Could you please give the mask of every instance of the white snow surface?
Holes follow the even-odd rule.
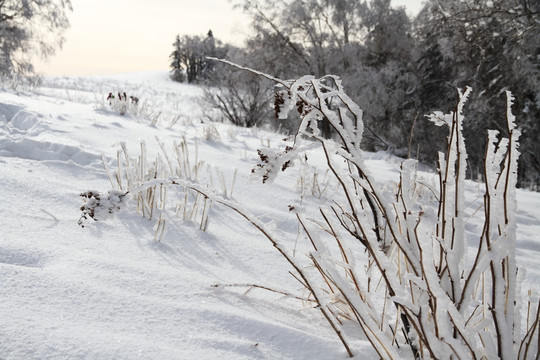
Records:
[[[319,311],[298,300],[266,290],[224,285],[256,284],[305,296],[302,286],[287,273],[292,270],[270,243],[247,222],[232,211],[215,204],[210,211],[208,231],[201,231],[197,223],[183,220],[167,210],[167,232],[160,243],[154,239],[154,222],[142,217],[130,202],[114,217],[101,221],[89,221],[83,229],[78,224],[83,200],[78,194],[88,190],[106,191],[112,188],[102,162],[102,154],[113,169],[122,141],[135,157],[143,140],[151,154],[160,152],[155,136],[168,147],[185,138],[192,156],[198,148],[198,158],[222,172],[228,187],[232,185],[233,173],[237,170],[236,183],[232,198],[255,214],[284,240],[289,249],[297,248],[296,256],[306,256],[305,247],[296,243],[298,228],[295,215],[289,212],[289,205],[313,208],[331,199],[336,185],[332,183],[321,198],[307,194],[300,203],[299,170],[285,172],[271,185],[249,176],[258,159],[257,149],[261,147],[282,148],[284,135],[204,121],[199,100],[202,93],[199,87],[171,82],[165,71],[97,77],[46,78],[42,87],[29,91],[0,90],[0,359],[346,359],[347,355],[339,340]],[[527,271],[522,289],[537,287],[540,276],[540,194],[518,189],[517,265]],[[400,160],[384,153],[366,154],[366,164],[382,186],[392,188],[392,181],[397,180]],[[465,226],[467,231],[480,233],[482,224],[477,209],[482,205],[481,184],[467,181],[466,201],[471,218]],[[138,97],[140,115],[122,115],[108,108],[107,93],[119,91]],[[348,339],[357,358],[378,359],[377,355],[360,331],[348,329],[345,322]],[[315,153],[308,156],[315,167],[324,160]],[[435,183],[433,174],[423,171],[422,176]],[[210,129],[220,136],[209,137]]]

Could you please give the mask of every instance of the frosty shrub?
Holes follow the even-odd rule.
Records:
[[[117,153],[116,163],[114,168],[109,165],[106,158],[102,157],[104,168],[113,188],[106,193],[100,193],[94,190],[81,193],[84,203],[80,208],[82,213],[78,224],[83,227],[92,220],[97,221],[106,220],[131,204],[141,216],[155,222],[155,240],[161,241],[165,235],[167,218],[171,215],[167,211],[169,207],[174,215],[185,221],[190,221],[199,225],[200,230],[206,230],[209,222],[209,212],[212,206],[212,200],[201,192],[193,188],[193,184],[200,184],[206,181],[205,190],[228,197],[233,193],[236,171],[231,185],[227,186],[224,176],[219,170],[208,165],[198,158],[198,148],[196,142],[191,154],[185,137],[179,142],[175,142],[168,151],[164,144],[156,137],[161,152],[150,156],[147,152],[146,142],[140,142],[140,148],[136,157],[131,155],[125,143],[121,143]]]
[[[33,91],[37,88],[41,86],[43,81],[42,76],[34,74],[27,74],[19,72],[12,72],[14,73],[4,76],[0,76],[0,89],[11,89],[17,91]]]
[[[115,96],[112,92],[108,94],[107,100],[111,109],[118,112],[121,115],[125,115],[126,113],[130,113],[136,116],[138,112],[139,99],[134,96],[129,96],[124,92],[118,92]]]
[[[440,186],[437,192],[438,202],[435,207],[417,196],[415,177],[416,160],[407,160],[402,163],[399,186],[394,194],[383,193],[365,166],[360,145],[363,131],[362,110],[344,93],[339,77],[329,76],[318,79],[306,76],[293,81],[274,79],[286,89],[276,94],[277,115],[284,118],[291,109],[300,112],[302,121],[293,143],[280,153],[261,154],[262,163],[256,168],[264,181],[271,181],[281,171],[285,170],[295,154],[301,151],[306,137],[321,145],[329,168],[339,182],[343,200],[320,210],[320,219],[309,220],[299,212],[297,216],[312,246],[309,256],[320,280],[305,269],[305,284],[352,357],[352,352],[339,326],[341,316],[356,321],[381,358],[400,359],[404,357],[442,359],[525,359],[538,354],[539,334],[539,319],[538,299],[530,299],[525,323],[522,328],[522,301],[515,258],[516,220],[515,184],[517,180],[518,140],[520,133],[515,127],[514,117],[511,112],[512,96],[507,94],[507,138],[500,139],[496,131],[489,131],[485,160],[484,224],[474,256],[469,257],[465,229],[464,187],[467,154],[462,132],[463,122],[462,108],[470,92],[469,88],[459,94],[459,102],[451,114],[435,113],[429,116],[436,125],[447,127],[449,131],[446,153],[439,153]],[[326,120],[338,136],[338,142],[321,137],[318,124]],[[474,259],[468,266],[467,259]]]
[[[334,204],[319,209],[319,218],[310,218],[298,211],[297,216],[311,246],[309,267],[291,254],[280,239],[265,228],[264,224],[238,205],[226,199],[213,199],[240,213],[262,232],[295,269],[296,275],[342,342],[350,356],[354,356],[341,325],[344,321],[353,321],[359,326],[381,358],[390,359],[415,358],[448,359],[522,359],[538,357],[539,331],[539,307],[537,298],[529,297],[525,317],[520,312],[524,302],[520,293],[520,278],[515,259],[516,225],[515,185],[517,180],[518,141],[519,135],[511,109],[513,97],[507,92],[507,138],[500,138],[496,131],[489,131],[485,160],[484,227],[476,236],[478,240],[475,251],[471,254],[466,240],[464,194],[467,153],[463,135],[463,106],[471,90],[459,91],[459,103],[449,115],[437,112],[429,116],[431,122],[449,129],[445,153],[439,153],[439,190],[434,190],[438,200],[435,204],[418,196],[415,174],[416,160],[406,160],[401,165],[400,181],[395,193],[383,192],[364,164],[360,146],[363,133],[362,110],[345,94],[339,77],[327,76],[319,79],[308,75],[290,82],[257,73],[278,83],[283,89],[276,94],[276,115],[284,119],[290,111],[298,111],[302,120],[293,142],[281,152],[258,152],[262,162],[253,170],[269,183],[308,147],[321,146],[328,166],[340,185]],[[337,141],[322,138],[319,128],[322,121],[327,121],[337,135]]]
[[[85,221],[90,218],[96,221],[107,219],[107,218],[120,210],[125,194],[124,192],[117,190],[111,190],[106,194],[101,194],[97,191],[87,191],[79,195],[85,199],[85,203],[79,208],[82,212],[81,217],[79,220],[79,225],[84,228]]]
[[[293,207],[309,247],[307,256],[296,257],[281,233],[269,230],[263,222],[225,194],[220,195],[212,188],[198,184],[197,179],[189,176],[170,178],[175,172],[172,165],[169,173],[152,172],[129,187],[132,196],[150,200],[163,188],[180,187],[201,195],[204,201],[224,205],[245,218],[264,236],[292,267],[291,273],[306,290],[308,300],[316,305],[351,357],[355,355],[348,340],[352,324],[358,326],[381,359],[537,359],[540,339],[540,308],[537,296],[522,297],[520,282],[522,275],[518,270],[515,257],[516,229],[516,209],[515,188],[517,179],[518,141],[520,134],[511,111],[512,95],[507,93],[507,138],[494,131],[488,133],[484,162],[485,183],[482,230],[477,235],[465,230],[466,217],[464,199],[467,152],[462,131],[464,118],[461,110],[471,90],[459,91],[459,102],[451,113],[435,112],[429,116],[431,121],[448,129],[446,152],[439,154],[439,189],[431,189],[433,197],[421,196],[415,176],[416,160],[406,160],[401,164],[400,181],[394,191],[380,187],[365,165],[360,147],[363,133],[362,110],[346,95],[338,76],[321,77],[305,76],[289,82],[234,65],[280,84],[275,101],[277,117],[285,119],[290,111],[297,111],[301,118],[300,125],[290,144],[281,152],[259,151],[260,160],[253,172],[269,184],[308,149],[319,147],[324,155],[328,169],[340,185],[332,197],[334,201],[318,209],[299,210]],[[327,122],[336,134],[336,140],[326,139],[320,133],[320,122]]]
[[[269,88],[268,84],[258,81],[257,77],[253,74],[246,75],[245,72],[236,71],[232,71],[226,68],[220,69],[220,72],[214,76],[212,87],[208,87],[204,89],[204,94],[203,101],[205,105],[205,117],[211,121],[228,122],[237,126],[250,128],[260,126],[271,117],[271,110],[270,102],[272,98],[272,92]],[[216,58],[208,57],[212,60]]]
[[[202,134],[202,138],[207,141],[217,142],[221,141],[221,136],[218,129],[217,129],[215,125],[211,124],[210,125],[206,125],[203,127]]]

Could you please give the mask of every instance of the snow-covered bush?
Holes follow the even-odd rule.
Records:
[[[301,112],[302,122],[293,143],[280,153],[261,154],[262,163],[257,169],[264,181],[272,180],[281,171],[285,170],[296,153],[303,150],[303,138],[307,137],[322,146],[328,166],[339,182],[343,200],[320,210],[320,218],[311,220],[299,212],[298,218],[312,246],[309,256],[320,277],[318,281],[305,269],[305,284],[349,352],[353,355],[339,326],[341,317],[355,320],[381,358],[399,359],[404,357],[442,359],[523,359],[538,353],[539,331],[537,299],[530,299],[526,324],[522,324],[522,301],[515,257],[516,215],[515,187],[517,179],[518,140],[520,133],[515,127],[514,117],[511,112],[512,97],[508,92],[507,115],[508,138],[498,139],[498,133],[490,130],[485,158],[485,218],[483,231],[476,235],[478,239],[475,254],[469,254],[465,225],[464,186],[467,154],[462,132],[463,120],[462,109],[471,89],[459,93],[459,103],[451,114],[435,113],[429,116],[435,124],[449,129],[446,154],[439,153],[440,187],[436,207],[417,196],[415,178],[416,160],[405,160],[401,166],[401,178],[398,189],[394,194],[384,193],[364,165],[360,144],[363,132],[362,111],[345,93],[338,77],[328,76],[321,79],[306,76],[293,81],[274,79],[284,87],[276,114],[284,118],[291,109]],[[327,140],[320,135],[318,123],[327,120],[337,135],[340,141]]]
[[[103,165],[113,188],[105,196],[96,191],[87,191],[80,194],[85,202],[81,207],[82,214],[79,223],[82,227],[90,220],[104,220],[118,212],[121,208],[122,203],[127,203],[128,197],[134,204],[138,213],[150,220],[155,220],[155,240],[161,240],[165,234],[166,215],[164,209],[172,200],[176,215],[187,221],[192,221],[198,223],[201,230],[205,230],[208,224],[208,212],[212,204],[207,198],[186,186],[181,186],[181,182],[197,183],[201,182],[200,177],[204,168],[204,162],[199,160],[196,146],[194,158],[190,155],[186,140],[174,143],[170,152],[165,149],[165,145],[156,138],[162,153],[151,157],[154,161],[149,161],[145,142],[140,142],[140,150],[137,157],[132,157],[125,143],[121,143],[120,148],[117,153],[115,169],[111,169],[103,156]],[[208,173],[212,176],[212,169],[208,168]],[[165,181],[161,179],[170,179]],[[173,193],[172,197],[169,192]]]
[[[96,221],[106,219],[120,210],[126,193],[120,190],[111,190],[106,194],[101,194],[97,191],[87,191],[79,195],[85,199],[85,203],[79,208],[82,212],[81,218],[79,220],[79,225],[83,227],[86,220],[92,219]]]
[[[401,179],[396,193],[383,192],[364,165],[360,144],[363,136],[362,110],[345,94],[339,77],[331,76],[317,79],[312,76],[305,76],[293,81],[274,80],[284,88],[278,95],[276,114],[284,118],[291,109],[300,112],[302,121],[293,143],[282,152],[260,153],[261,162],[255,169],[267,183],[290,166],[292,160],[308,147],[318,144],[322,147],[329,168],[340,184],[341,200],[319,210],[320,218],[310,219],[298,211],[297,216],[312,247],[309,256],[312,268],[305,267],[299,259],[290,255],[279,240],[254,217],[228,201],[220,201],[246,217],[264,234],[297,271],[298,276],[352,357],[353,352],[340,325],[344,318],[356,321],[381,358],[484,359],[524,359],[537,354],[540,337],[538,299],[530,298],[526,318],[521,313],[523,301],[520,291],[518,271],[515,260],[516,224],[515,186],[517,179],[518,140],[520,133],[516,128],[511,110],[512,98],[508,92],[507,117],[508,138],[499,139],[495,131],[489,132],[485,161],[485,187],[484,226],[482,232],[477,234],[476,250],[470,255],[465,226],[464,186],[467,154],[462,132],[463,122],[462,108],[471,89],[459,93],[459,103],[451,114],[435,113],[429,116],[435,124],[449,129],[446,153],[439,153],[440,186],[435,204],[418,196],[415,179],[416,160],[405,160],[401,166]],[[338,141],[325,139],[320,133],[320,121],[327,121],[337,135]],[[313,141],[304,146],[306,136]]]
[[[137,116],[138,111],[139,99],[134,96],[129,96],[124,92],[118,92],[115,96],[112,92],[108,94],[107,100],[109,105],[112,110],[117,111],[121,115],[125,115],[126,113],[130,113]]]
[[[427,185],[416,181],[415,172],[417,164],[416,160],[405,160],[401,165],[400,181],[394,191],[381,187],[367,169],[360,146],[363,134],[362,110],[347,96],[338,76],[326,76],[320,79],[311,76],[285,81],[247,69],[279,84],[280,92],[276,94],[276,114],[284,119],[290,111],[298,111],[301,118],[300,128],[282,152],[259,151],[260,160],[253,172],[269,184],[307,151],[318,147],[324,155],[328,169],[339,185],[332,203],[309,213],[301,208],[289,207],[295,212],[309,248],[307,257],[296,257],[278,232],[270,231],[263,222],[225,194],[220,195],[211,187],[199,185],[196,177],[178,175],[164,150],[164,161],[155,161],[163,170],[140,175],[136,184],[128,184],[129,192],[145,204],[163,190],[178,187],[200,195],[204,202],[201,230],[207,227],[206,204],[218,203],[235,211],[257,228],[294,270],[293,275],[305,288],[308,298],[322,313],[350,356],[355,354],[348,341],[351,323],[357,325],[382,359],[528,359],[537,357],[540,338],[540,308],[537,296],[523,297],[515,257],[516,229],[516,211],[515,188],[517,179],[518,139],[520,134],[511,111],[512,95],[507,94],[507,139],[493,131],[489,132],[485,160],[484,225],[477,235],[465,229],[467,219],[464,194],[467,152],[463,134],[463,106],[471,90],[459,91],[459,103],[451,113],[436,112],[429,116],[432,122],[449,130],[446,152],[439,154],[439,189],[429,189],[435,196],[424,196],[417,188]],[[325,121],[334,130],[337,141],[321,136],[319,123]],[[141,158],[137,164],[126,166],[126,178],[129,183],[128,168],[135,172],[145,160]],[[111,179],[121,177],[124,172],[121,168]],[[180,165],[183,157],[177,156]]]
[[[235,125],[248,128],[260,126],[267,122],[271,117],[272,110],[270,104],[272,97],[272,92],[267,83],[263,83],[258,80],[255,75],[251,74],[246,75],[245,72],[233,71],[226,68],[214,76],[212,87],[208,87],[204,89],[204,95],[203,99],[205,112],[205,118],[211,121],[228,122]]]

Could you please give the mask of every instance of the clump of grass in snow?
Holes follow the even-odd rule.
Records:
[[[137,158],[132,158],[125,143],[121,144],[117,152],[116,167],[112,169],[103,156],[103,163],[112,187],[114,196],[121,196],[121,199],[128,194],[136,201],[137,212],[148,219],[157,221],[154,227],[156,240],[162,240],[165,235],[168,203],[172,200],[171,211],[185,221],[192,221],[198,223],[201,230],[206,230],[209,223],[209,213],[213,203],[211,199],[199,192],[192,190],[188,184],[201,182],[201,176],[206,168],[206,189],[215,192],[214,183],[218,184],[223,196],[230,196],[234,188],[236,175],[235,171],[231,187],[228,190],[223,173],[209,165],[205,167],[204,162],[198,159],[198,145],[194,144],[194,154],[191,155],[185,137],[180,143],[175,142],[171,151],[167,151],[164,144],[156,138],[161,152],[150,159],[147,152],[146,144],[141,141]],[[106,218],[101,216],[95,216],[95,209],[101,209],[103,204],[103,197],[96,192],[87,192],[80,195],[86,199],[86,203],[82,207],[83,213],[80,223],[83,227],[84,221],[89,219],[100,220]],[[111,215],[120,209],[119,202],[117,207],[106,207]],[[171,189],[174,193],[171,199],[170,193]]]
[[[101,194],[97,191],[87,191],[79,195],[86,199],[85,204],[82,205],[80,209],[82,213],[81,217],[78,222],[80,226],[84,227],[84,222],[90,218],[96,221],[99,220],[104,220],[120,210],[125,196],[124,192],[116,190],[112,190],[105,194]]]
[[[332,177],[329,169],[326,169],[322,175],[319,169],[309,164],[306,155],[299,157],[300,166],[299,175],[297,181],[297,187],[300,194],[300,203],[302,203],[306,195],[314,196],[320,199],[325,195],[329,187],[331,187]]]
[[[202,136],[204,140],[209,141],[217,142],[221,141],[221,136],[218,130],[215,125],[211,124],[207,125],[206,125],[202,127],[203,134]]]
[[[227,138],[232,140],[236,140],[237,138],[237,134],[236,127],[232,127],[232,126],[228,128],[227,133]]]

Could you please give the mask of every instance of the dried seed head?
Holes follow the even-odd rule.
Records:
[[[259,148],[257,151],[257,152],[262,162],[267,163],[268,163],[269,158],[268,155],[264,154]]]
[[[274,96],[274,106],[275,118],[279,118],[279,114],[281,111],[281,106],[286,103],[283,97],[283,92],[279,91],[281,92],[276,92]]]
[[[288,168],[290,164],[290,160],[286,161],[282,166],[282,169],[280,170],[284,171]]]

